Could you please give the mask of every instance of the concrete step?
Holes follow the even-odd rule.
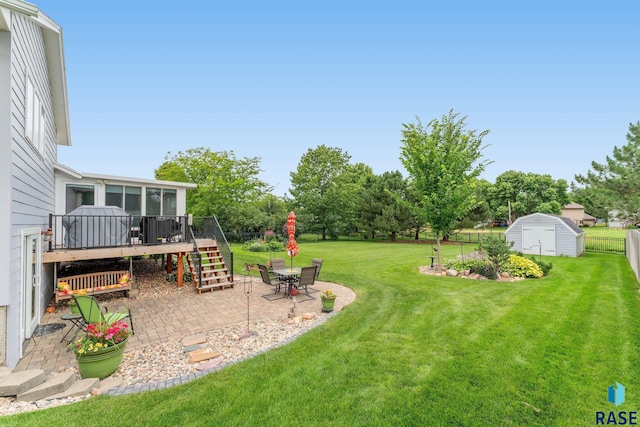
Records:
[[[0,377],[0,396],[16,396],[25,392],[45,382],[47,378],[47,376],[43,370],[36,369],[34,370],[28,370],[16,372]]]
[[[16,400],[19,402],[29,402],[39,400],[55,394],[61,393],[68,389],[75,381],[76,375],[74,372],[65,372],[67,373],[51,374],[45,382],[16,395]]]
[[[62,392],[46,397],[46,399],[59,399],[63,398],[72,397],[83,396],[90,393],[93,388],[97,388],[100,384],[100,380],[97,378],[88,378],[77,381],[70,385],[67,389]]]

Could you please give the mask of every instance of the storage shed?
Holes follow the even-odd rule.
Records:
[[[582,255],[585,249],[585,232],[569,218],[543,213],[534,213],[517,219],[505,232],[506,240],[514,243],[512,249],[527,254],[557,256],[561,255],[575,257]]]

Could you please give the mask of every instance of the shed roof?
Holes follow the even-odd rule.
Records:
[[[509,232],[510,229],[520,222],[525,222],[529,219],[536,217],[540,217],[545,219],[551,222],[564,224],[568,228],[576,235],[580,235],[586,232],[579,227],[569,218],[564,217],[556,215],[541,213],[534,213],[519,218],[511,224],[511,226],[505,230],[505,233]]]

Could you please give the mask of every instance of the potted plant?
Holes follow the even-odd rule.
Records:
[[[328,289],[323,291],[322,291],[321,295],[322,307],[322,311],[325,312],[329,312],[333,311],[334,303],[335,303],[336,295],[332,290]]]
[[[80,314],[78,307],[74,300],[69,300],[68,305],[70,309],[70,313],[73,314]]]
[[[131,334],[130,326],[121,320],[117,320],[112,322],[94,323],[87,326],[86,333],[76,341],[68,345],[75,353],[80,375],[84,378],[97,378],[102,379],[110,375],[117,370],[122,359],[123,354],[128,338]]]

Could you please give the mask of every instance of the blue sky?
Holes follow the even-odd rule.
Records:
[[[43,0],[35,4],[63,28],[71,125],[72,147],[59,147],[59,162],[80,171],[151,179],[166,154],[203,146],[216,151],[233,150],[237,157],[261,157],[262,179],[274,187],[274,195],[288,193],[291,174],[306,151],[321,144],[342,149],[351,155],[351,161],[368,164],[376,174],[398,169],[407,175],[399,159],[402,123],[414,122],[417,115],[425,124],[453,110],[467,117],[468,129],[489,130],[483,157],[493,162],[482,176],[492,182],[507,169],[544,174],[570,181],[589,170],[592,161],[603,162],[616,146],[624,146],[629,123],[640,120],[640,26],[636,25],[640,6],[634,2],[540,1],[533,3],[493,2],[376,2],[252,2],[195,1],[179,3],[140,1],[90,2]]]

